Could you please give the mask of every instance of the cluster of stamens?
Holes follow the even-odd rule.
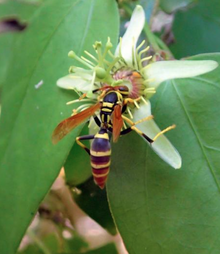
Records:
[[[109,38],[103,50],[102,42],[96,42],[93,46],[96,54],[95,56],[87,51],[83,51],[89,59],[83,56],[79,57],[72,51],[69,52],[68,56],[76,60],[89,69],[72,66],[69,69],[69,73],[72,73],[71,78],[76,78],[87,79],[88,76],[92,77],[91,83],[92,83],[94,89],[100,88],[106,85],[114,86],[121,85],[125,85],[130,89],[129,98],[133,99],[134,101],[133,105],[138,108],[139,108],[138,102],[142,101],[146,104],[148,102],[144,99],[148,96],[146,95],[155,93],[155,88],[148,88],[148,84],[149,80],[144,78],[144,71],[148,67],[147,63],[153,56],[141,57],[149,50],[149,46],[142,50],[141,49],[145,43],[144,40],[135,50],[135,46],[133,44],[132,51],[132,66],[128,66],[121,53],[121,49],[122,39],[120,41],[119,51],[119,55],[115,56],[111,51],[113,46]],[[82,96],[81,91],[76,91],[80,97],[79,99],[68,102],[67,105],[79,102],[83,102],[83,104],[73,111],[73,115],[88,108],[92,105],[97,102],[97,96],[93,94],[88,93]],[[128,113],[132,119],[133,117],[130,107],[128,107]],[[108,56],[108,60],[106,59]],[[111,59],[109,62],[109,58]]]

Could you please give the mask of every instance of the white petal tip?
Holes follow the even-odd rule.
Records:
[[[135,9],[138,10],[143,10],[143,7],[141,5],[137,5]]]
[[[175,168],[176,170],[181,168],[182,166],[182,161],[180,161],[180,163],[178,165],[174,166],[174,170]]]
[[[218,63],[216,61],[210,60],[175,60],[173,61],[161,61],[155,62],[149,65],[149,68],[146,68],[145,73],[148,79],[152,80],[152,81],[148,83],[149,87],[155,87],[155,88],[161,83],[164,81],[172,79],[185,78],[190,78],[204,74],[212,71],[218,67]]]

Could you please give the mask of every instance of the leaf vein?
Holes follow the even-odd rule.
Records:
[[[210,161],[209,160],[207,155],[205,151],[205,147],[201,140],[201,139],[196,131],[196,129],[194,125],[192,120],[191,120],[190,116],[187,111],[186,107],[185,107],[180,95],[180,94],[174,80],[171,80],[174,89],[179,99],[181,105],[186,116],[193,131],[196,137],[198,142],[206,161],[211,173],[216,184],[218,188],[218,189],[220,193],[220,187],[216,175],[215,177],[214,169],[213,169]]]

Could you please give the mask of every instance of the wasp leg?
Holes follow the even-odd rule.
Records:
[[[126,134],[132,131],[133,130],[135,131],[142,136],[149,142],[151,143],[155,142],[158,137],[167,132],[170,130],[174,129],[177,126],[175,125],[170,126],[165,129],[161,131],[152,139],[150,138],[145,134],[137,128],[134,125],[138,124],[144,121],[152,119],[154,117],[151,115],[147,117],[140,120],[136,122],[132,122],[130,119],[124,116],[121,117],[127,122],[127,123],[131,125],[130,127],[124,130],[119,134],[123,135]]]
[[[153,140],[147,136],[147,135],[142,132],[137,128],[134,126],[130,126],[132,127],[129,127],[121,132],[120,135],[124,135],[130,133],[131,131],[135,131],[136,132],[140,135],[150,143],[152,143],[155,141]]]
[[[176,127],[175,123],[174,125],[170,126],[163,130],[158,133],[153,139],[153,141],[156,141],[157,138],[163,134],[169,131],[170,130],[174,129]]]
[[[94,136],[96,135],[87,135],[83,136],[80,136],[76,138],[76,141],[79,146],[81,146],[90,156],[90,149],[85,146],[82,142],[79,141],[82,140],[89,140],[94,139]]]
[[[127,117],[123,115],[122,116],[122,117],[126,122],[132,126],[136,125],[145,121],[153,119],[153,115],[148,116],[135,122],[134,122]]]
[[[128,103],[134,103],[142,99],[140,98],[142,97],[139,97],[135,99],[128,98],[124,99],[124,103],[122,104],[126,105]]]
[[[153,116],[151,115],[136,122],[131,121],[130,119],[122,115],[122,117],[127,123],[131,125],[131,126],[126,129],[122,131],[121,131],[120,135],[124,135],[130,133],[128,132],[134,131],[140,135],[144,138],[150,143],[152,143],[155,141],[153,140],[141,131],[136,127],[135,126],[135,125],[145,121],[149,120],[153,118]]]
[[[99,127],[101,127],[101,122],[97,116],[95,114],[93,117],[95,122],[98,126]]]

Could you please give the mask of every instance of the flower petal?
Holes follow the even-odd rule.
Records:
[[[155,62],[149,65],[148,66],[145,70],[145,74],[147,79],[149,79],[149,84],[148,82],[149,87],[153,87],[158,88],[159,84],[166,80],[180,78],[184,78],[197,76],[211,71],[215,69],[218,65],[218,63],[214,61],[210,60],[202,60],[198,61],[188,60],[177,60],[173,61],[161,61]]]
[[[76,89],[76,90],[84,93],[88,91],[90,89],[92,80],[92,76],[88,75],[86,78],[84,75],[84,78],[83,78],[72,74],[68,75],[59,79],[57,82],[57,86],[58,86],[65,89]]]
[[[133,12],[129,25],[124,35],[123,36],[121,44],[118,45],[116,50],[115,55],[119,55],[121,50],[122,57],[124,58],[128,65],[131,65],[132,63],[132,52],[133,48],[136,49],[136,44],[143,28],[145,23],[145,14],[143,8],[139,5],[137,5]]]
[[[161,135],[151,146],[154,151],[167,163],[171,166],[176,169],[180,168],[182,163],[181,157],[178,152],[175,148],[165,136],[166,135]],[[154,121],[155,120],[149,120],[141,123],[137,125],[137,128],[141,130],[144,133],[151,138],[154,138],[160,131],[159,127],[158,127]],[[146,104],[140,105],[140,109],[136,109],[133,113],[134,121],[137,121],[146,117],[150,115],[151,115],[151,105],[149,101],[148,100],[148,104]]]

